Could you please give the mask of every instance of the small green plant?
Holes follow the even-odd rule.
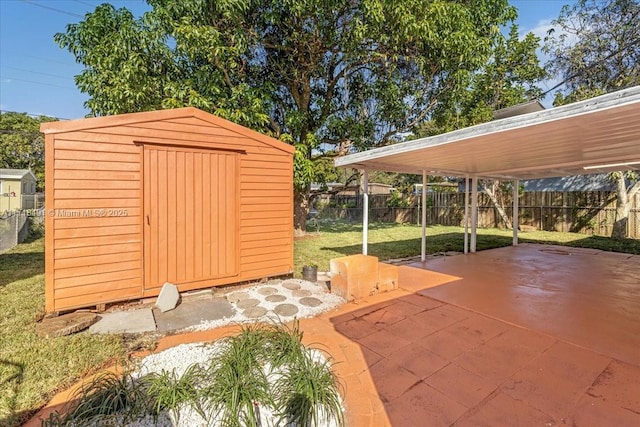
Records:
[[[190,365],[182,376],[178,376],[175,371],[168,372],[164,370],[160,373],[152,373],[143,377],[141,380],[149,398],[153,415],[157,416],[163,411],[168,411],[172,413],[176,421],[179,422],[179,411],[181,406],[185,404],[190,405],[203,418],[207,418],[200,402],[199,386],[204,373],[202,368],[197,364]]]
[[[90,381],[79,388],[70,401],[78,403],[63,416],[57,414],[42,422],[44,426],[84,425],[88,420],[97,425],[109,425],[124,424],[137,419],[148,412],[149,404],[149,399],[144,386],[129,374],[119,375],[112,372],[104,372],[96,376]]]
[[[390,198],[388,199],[386,203],[387,207],[400,207],[404,208],[409,206],[409,201],[403,197],[402,193],[401,193],[397,191],[393,191]]]
[[[256,402],[271,404],[272,400],[267,377],[264,371],[265,331],[258,327],[249,327],[243,329],[239,335],[227,339],[226,346],[219,356],[212,360],[206,374],[208,384],[203,391],[203,397],[210,412],[221,415],[223,426],[239,427],[244,426],[257,427],[259,423],[259,414],[256,408]]]
[[[314,360],[313,353],[308,351],[302,353],[289,364],[277,381],[274,387],[276,397],[279,401],[282,421],[286,421],[286,425],[293,424],[302,427],[315,427],[325,419],[335,419],[340,425],[343,424],[340,396],[336,386],[338,383],[329,362]]]

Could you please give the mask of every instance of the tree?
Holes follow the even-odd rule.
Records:
[[[547,66],[550,71],[559,75],[563,80],[564,89],[556,92],[554,105],[562,105],[632,86],[640,84],[640,4],[634,0],[580,0],[572,6],[564,6],[548,34],[544,50],[551,56]],[[623,238],[627,236],[627,226],[631,200],[640,190],[640,181],[635,173],[616,172],[610,176],[616,183],[617,195],[616,219],[612,231],[612,237]]]
[[[495,41],[490,60],[479,72],[471,74],[467,89],[462,94],[449,97],[435,109],[431,120],[418,127],[414,133],[419,137],[434,135],[493,120],[494,111],[539,98],[542,92],[536,84],[546,77],[547,73],[540,63],[536,52],[541,40],[530,32],[520,39],[518,25],[512,25],[507,36],[501,34]],[[504,208],[505,193],[512,191],[511,184],[497,180],[481,180],[480,184],[484,192],[488,195],[506,227],[512,228],[511,221]]]
[[[153,9],[138,20],[128,11],[103,4],[79,23],[69,25],[65,33],[56,34],[55,41],[68,50],[86,67],[76,78],[77,86],[90,97],[86,104],[93,116],[192,105],[274,136],[295,146],[295,224],[297,229],[303,229],[308,209],[309,184],[315,179],[315,162],[323,158],[388,143],[393,135],[410,129],[426,118],[442,98],[461,93],[469,75],[484,65],[490,56],[500,26],[515,18],[515,13],[506,0],[399,0],[392,2],[380,0],[188,0],[178,2],[170,0],[148,0]]]
[[[37,188],[41,192],[44,188],[44,138],[40,132],[40,124],[44,122],[56,121],[57,119],[45,116],[33,117],[25,113],[7,112],[0,114],[0,168],[31,169],[38,180]]]

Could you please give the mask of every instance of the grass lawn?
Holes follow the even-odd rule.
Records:
[[[122,339],[117,336],[95,336],[83,333],[65,337],[46,339],[38,337],[35,332],[36,322],[44,313],[44,238],[33,242],[21,244],[0,255],[0,426],[20,425],[35,410],[42,406],[53,393],[69,385],[90,371],[94,371],[108,361],[125,354]]]
[[[126,356],[128,346],[121,336],[94,336],[84,333],[53,339],[39,338],[35,332],[35,325],[44,313],[44,247],[43,238],[29,243],[21,244],[10,251],[0,255],[0,426],[17,426],[45,403],[56,391],[64,388],[86,374],[109,362]],[[319,265],[320,270],[328,270],[330,258],[361,253],[361,224],[352,224],[323,222],[318,233],[296,241],[294,253],[296,275],[299,276],[303,264],[312,262]],[[415,225],[387,224],[371,224],[369,236],[369,253],[382,259],[399,258],[419,255],[421,228]],[[614,240],[571,233],[529,232],[520,234],[522,242],[547,243],[594,248],[640,254],[640,240]],[[462,249],[463,231],[460,227],[433,226],[427,228],[427,249],[429,253]],[[511,232],[507,230],[481,229],[478,233],[478,250],[511,245]]]
[[[319,233],[313,233],[295,241],[294,259],[296,276],[300,276],[303,264],[316,263],[320,271],[328,271],[330,259],[343,256],[361,253],[362,247],[362,224],[324,221],[320,225]],[[421,252],[421,226],[410,224],[374,223],[369,226],[369,240],[368,253],[382,260],[415,256],[419,256]],[[538,232],[519,232],[519,242],[539,243],[591,248],[635,254],[640,254],[640,240],[634,239],[615,240],[610,238],[580,234],[537,231]],[[426,248],[428,254],[446,251],[462,251],[463,247],[464,231],[463,227],[439,226],[431,226],[426,229]],[[512,230],[478,229],[477,250],[482,250],[512,245]]]

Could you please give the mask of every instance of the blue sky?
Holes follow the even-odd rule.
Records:
[[[0,0],[0,109],[4,111],[15,111],[33,114],[42,114],[67,119],[84,117],[88,112],[83,105],[88,97],[75,88],[74,78],[82,69],[70,53],[58,47],[53,40],[54,33],[64,32],[67,24],[80,21],[86,13],[91,12],[104,1],[82,0]],[[557,17],[562,6],[572,0],[511,0],[511,4],[517,7],[519,11],[518,23],[522,32],[532,31],[537,35],[543,37],[551,20]],[[115,7],[128,7],[137,17],[150,8],[143,0],[110,1]]]

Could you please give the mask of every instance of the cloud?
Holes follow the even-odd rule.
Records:
[[[6,78],[4,79],[0,79],[0,83],[10,83],[13,81],[10,79],[6,79]]]

